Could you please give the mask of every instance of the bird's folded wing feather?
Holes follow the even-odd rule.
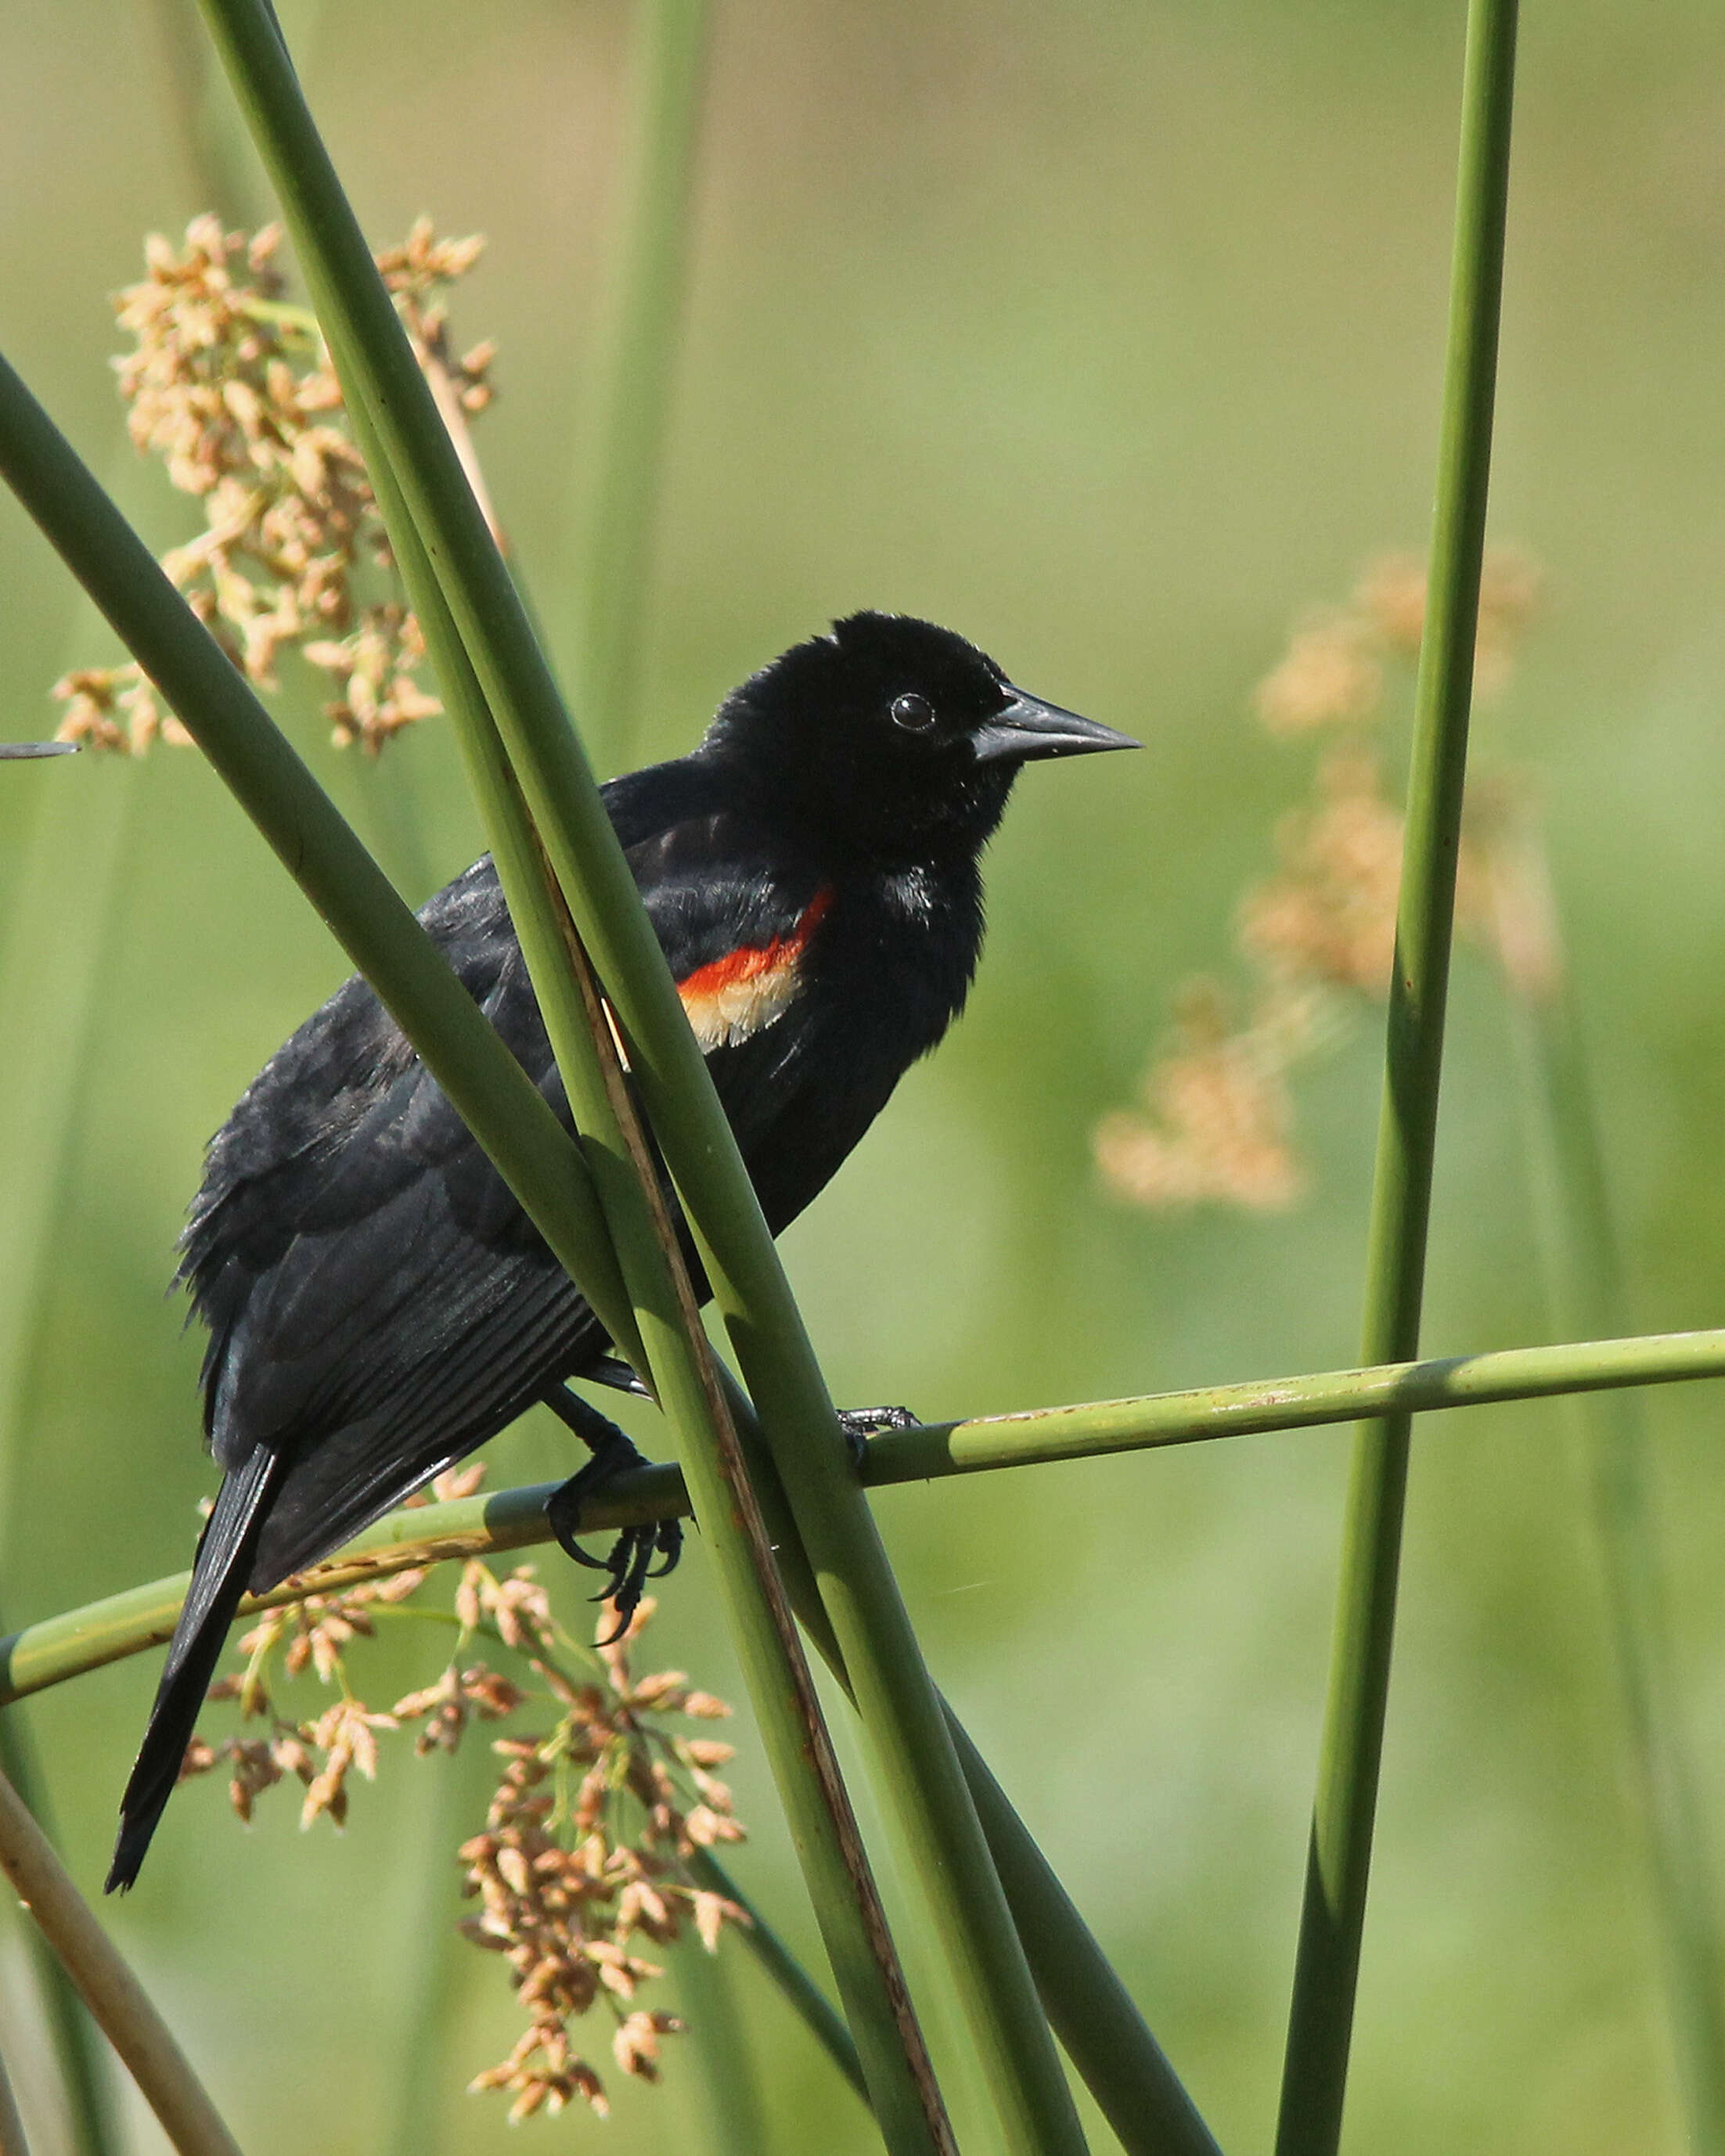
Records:
[[[523,1411],[545,1387],[602,1350],[604,1334],[494,1169],[364,984],[352,981],[266,1065],[216,1143],[186,1241],[184,1270],[210,1328],[205,1411],[216,1458],[233,1468],[262,1443],[292,1460],[256,1560],[254,1586],[310,1563]],[[744,989],[712,1065],[750,1152],[764,1141],[792,1093],[801,1024],[783,998],[819,907],[818,886],[786,891],[744,867],[711,873],[735,837],[706,819],[634,850],[655,924],[680,977]],[[567,1124],[567,1104],[489,863],[479,865],[432,903],[425,921],[523,1065]]]

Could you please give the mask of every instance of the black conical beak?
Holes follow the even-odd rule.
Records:
[[[1044,701],[1007,683],[1012,701],[999,712],[973,732],[971,738],[977,761],[1027,761],[1140,747],[1139,742],[1124,733]]]
[[[11,759],[38,758],[69,754],[76,752],[78,744],[61,742],[22,742],[0,743],[0,758]]]

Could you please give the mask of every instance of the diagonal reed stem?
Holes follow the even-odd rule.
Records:
[[[898,1818],[1010,2147],[1021,2156],[1081,2156],[1085,2145],[1072,2099],[943,1718],[752,1187],[583,753],[512,583],[478,512],[302,97],[279,35],[260,0],[203,0],[209,22],[273,177],[321,316],[357,369],[351,387],[375,424],[546,844],[581,937],[592,951],[628,1039],[633,1067],[757,1402],[856,1683],[862,1717],[882,1763],[881,1795]]]
[[[1516,0],[1469,0],[1445,381],[1427,613],[1419,670],[1404,859],[1389,1016],[1387,1062],[1368,1241],[1363,1358],[1375,1363],[1411,1357],[1418,1349],[1487,492],[1507,204],[1517,18]],[[1276,2156],[1332,2156],[1340,2138],[1387,1697],[1411,1424],[1405,1412],[1361,1428],[1355,1443],[1336,1626],[1278,2121]]]
[[[0,1776],[0,1867],[36,1921],[180,2156],[239,2156],[239,2148],[155,2007],[80,1894],[38,1825],[7,1780]]]
[[[0,469],[131,647],[369,978],[566,1265],[576,1276],[624,1351],[650,1368],[586,1167],[550,1110],[234,671],[9,367],[0,360]]]
[[[631,1335],[634,1321],[608,1241],[593,1239],[598,1209],[583,1160],[255,700],[6,362],[0,357],[0,472],[136,655],[286,865],[373,983],[553,1248],[577,1275],[615,1338]],[[4,1697],[19,1697],[49,1681],[168,1638],[186,1588],[184,1575],[21,1635],[40,1651],[6,1650],[16,1681]],[[490,1501],[490,1522],[447,1540],[439,1553],[544,1540],[544,1491],[505,1493]],[[1088,1933],[1074,1947],[1088,1984],[1056,2004],[1070,2022],[1081,2025],[1098,1998],[1129,2015],[1130,2002]],[[678,1507],[675,1469],[641,1470],[633,1506],[597,1507],[595,1526],[651,1518]],[[1117,2085],[1111,2116],[1133,2115],[1138,2058],[1110,2061]],[[1172,2156],[1213,2156],[1203,2134],[1168,2148]],[[1008,1808],[1020,1856],[1040,1861],[1030,1837]],[[406,1514],[370,1532],[399,1544]],[[817,1597],[799,1612],[806,1624],[827,1624]],[[1141,2057],[1160,2061],[1146,2030]],[[485,1090],[493,1082],[501,1090],[502,1111]]]
[[[697,1848],[689,1862],[691,1873],[701,1885],[741,1907],[750,1921],[741,1934],[743,1943],[845,2081],[865,2105],[870,2100],[856,2047],[843,2020],[753,1902],[710,1851]]]
[[[950,2129],[800,1642],[712,1365],[680,1245],[665,1205],[655,1163],[637,1122],[587,961],[391,465],[363,405],[354,405],[354,422],[463,753],[598,1192],[629,1285],[647,1356],[640,1373],[659,1395],[679,1436],[688,1481],[712,1548],[739,1655],[825,1943],[865,2063],[874,2108],[890,2148],[908,2152],[950,2150]],[[358,355],[336,349],[343,375],[353,371]]]
[[[868,1486],[1326,1425],[1392,1409],[1409,1414],[1651,1384],[1725,1378],[1725,1329],[1521,1349],[1076,1406],[888,1433],[870,1440],[862,1477]],[[554,1483],[390,1513],[319,1567],[240,1606],[242,1615],[424,1564],[505,1553],[551,1540],[543,1508]],[[183,1573],[133,1588],[0,1638],[0,1706],[167,1640],[189,1576]],[[691,1507],[678,1468],[649,1464],[619,1477],[589,1504],[585,1518],[595,1532],[688,1515]]]
[[[3,477],[179,716],[212,763],[379,995],[625,1354],[642,1353],[634,1314],[583,1158],[483,1014],[253,694],[10,366],[0,357],[0,477]]]

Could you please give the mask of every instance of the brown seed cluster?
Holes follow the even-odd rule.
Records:
[[[711,1951],[725,1922],[747,1921],[738,1906],[696,1883],[686,1869],[696,1850],[741,1838],[728,1789],[711,1771],[732,1755],[727,1744],[666,1732],[658,1718],[672,1714],[710,1719],[729,1710],[675,1671],[634,1680],[628,1651],[654,1608],[645,1599],[623,1636],[598,1650],[609,1683],[577,1683],[546,1660],[534,1662],[565,1710],[548,1732],[499,1739],[492,1748],[506,1763],[482,1832],[461,1847],[468,1893],[481,1907],[462,1928],[475,1943],[504,1955],[530,2025],[509,2056],[473,2081],[472,2089],[511,2092],[512,2120],[581,2097],[601,2114],[608,2109],[599,2075],[574,2049],[568,2023],[601,2000],[615,2014],[612,2056],[626,2074],[656,2079],[660,2037],[682,2026],[673,2016],[635,2006],[637,1990],[663,1971],[635,1948],[638,1939],[660,1945],[676,1939],[688,1923]],[[598,1632],[602,1640],[616,1621],[608,1604]]]
[[[1225,1001],[1214,983],[1189,982],[1177,1007],[1173,1042],[1147,1072],[1143,1086],[1144,1113],[1122,1110],[1104,1118],[1094,1134],[1095,1157],[1106,1182],[1118,1195],[1153,1209],[1189,1208],[1208,1201],[1267,1211],[1287,1207],[1302,1193],[1306,1179],[1291,1142],[1292,1106],[1286,1077],[1286,1049],[1266,1022],[1231,1032]]]
[[[403,1603],[417,1591],[427,1576],[424,1570],[407,1570],[337,1594],[309,1597],[300,1604],[268,1612],[238,1643],[247,1660],[244,1671],[219,1678],[208,1693],[210,1702],[237,1702],[243,1723],[261,1720],[270,1731],[265,1737],[234,1737],[215,1746],[194,1735],[181,1769],[182,1779],[228,1764],[230,1802],[240,1819],[249,1823],[258,1795],[291,1776],[304,1787],[300,1825],[305,1829],[323,1815],[339,1828],[347,1821],[349,1771],[375,1781],[377,1763],[377,1732],[399,1726],[394,1715],[370,1712],[347,1684],[345,1652],[356,1639],[374,1637],[373,1609]],[[342,1697],[316,1717],[296,1722],[277,1714],[270,1690],[271,1667],[279,1655],[285,1679],[292,1681],[310,1668],[323,1685],[340,1684]]]
[[[495,1739],[501,1771],[482,1830],[459,1847],[465,1894],[480,1907],[459,1928],[465,1938],[505,1958],[529,2024],[507,2057],[475,2078],[472,2088],[509,2092],[511,2119],[558,2110],[577,2096],[602,2115],[608,2108],[602,2075],[578,2050],[571,2024],[598,2004],[610,2010],[612,2059],[624,2073],[657,2080],[661,2039],[683,2025],[636,1996],[664,1971],[642,1948],[671,1943],[688,1928],[713,1952],[726,1923],[747,1923],[745,1911],[691,1872],[696,1851],[743,1838],[727,1785],[717,1775],[733,1748],[716,1738],[687,1736],[667,1718],[721,1719],[730,1708],[675,1671],[634,1676],[630,1654],[655,1605],[644,1599],[620,1638],[590,1650],[576,1646],[556,1620],[547,1590],[527,1564],[503,1577],[473,1560],[463,1565],[454,1599],[457,1650],[435,1681],[374,1713],[355,1692],[350,1656],[429,1576],[418,1569],[268,1613],[239,1641],[245,1665],[211,1687],[210,1700],[239,1704],[242,1732],[218,1744],[194,1737],[182,1774],[198,1775],[226,1764],[234,1810],[249,1821],[259,1795],[280,1782],[302,1788],[302,1826],[326,1814],[338,1828],[346,1820],[350,1774],[376,1779],[379,1735],[415,1724],[415,1753],[454,1752],[469,1726],[538,1709],[541,1727]],[[321,1713],[300,1721],[279,1713],[270,1691],[278,1667],[284,1682],[308,1673],[340,1694]],[[438,1477],[433,1492],[444,1500],[470,1494],[484,1471],[472,1466]],[[478,1637],[519,1664],[518,1678],[471,1656]],[[617,1625],[608,1604],[598,1627],[602,1640]]]
[[[157,234],[146,243],[146,279],[119,295],[116,311],[135,347],[116,364],[133,442],[164,459],[172,483],[201,504],[204,531],[164,558],[163,568],[234,663],[257,687],[274,688],[281,652],[292,647],[330,677],[335,694],[324,707],[340,744],[358,741],[374,755],[393,732],[441,708],[418,680],[426,654],[418,624],[394,588],[393,559],[327,350],[308,311],[282,302],[277,226],[246,236],[206,215],[193,221],[182,251]],[[490,400],[490,346],[450,358],[443,294],[479,257],[480,240],[439,240],[423,219],[403,244],[377,257],[416,351],[456,432]],[[136,665],[71,672],[54,690],[67,706],[59,737],[142,754],[157,737],[182,744],[190,739]]]
[[[1272,735],[1322,740],[1307,799],[1278,825],[1275,872],[1245,891],[1240,907],[1236,941],[1250,973],[1245,1023],[1230,1026],[1225,1000],[1210,983],[1189,983],[1179,999],[1171,1039],[1145,1074],[1138,1106],[1107,1116],[1095,1132],[1094,1151],[1104,1183],[1119,1196],[1152,1209],[1178,1209],[1210,1201],[1266,1211],[1288,1207],[1307,1186],[1293,1142],[1289,1071],[1334,1031],[1350,1000],[1386,996],[1392,969],[1404,825],[1389,785],[1385,705],[1393,678],[1408,679],[1424,630],[1426,578],[1417,560],[1390,554],[1368,567],[1347,603],[1304,619],[1255,698],[1258,718]],[[1548,992],[1560,963],[1536,820],[1525,787],[1488,781],[1471,787],[1457,874],[1456,927],[1493,956],[1518,993]],[[1517,641],[1538,606],[1542,581],[1536,564],[1516,550],[1488,552],[1481,586],[1474,685],[1481,696],[1505,686]]]

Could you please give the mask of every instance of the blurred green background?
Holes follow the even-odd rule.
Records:
[[[1302,1079],[1314,1194],[1271,1220],[1137,1214],[1102,1194],[1088,1133],[1145,1064],[1172,987],[1227,963],[1235,905],[1304,778],[1300,753],[1267,743],[1249,717],[1291,619],[1386,546],[1425,543],[1445,306],[1462,10],[1458,1],[717,8],[692,279],[644,654],[645,716],[632,762],[690,747],[717,697],[785,644],[860,605],[903,608],[951,623],[1038,691],[1142,735],[1144,752],[1031,773],[988,864],[991,936],[967,1018],[915,1074],[786,1253],[837,1395],[908,1400],[931,1419],[1353,1360],[1380,1045],[1369,1025]],[[1637,1323],[1717,1323],[1725,1255],[1725,14],[1699,0],[1579,0],[1525,22],[1492,527],[1547,564],[1551,603],[1512,687],[1481,718],[1478,754],[1532,768],[1543,786],[1561,901],[1592,1043]],[[1110,1950],[1225,2147],[1268,2145],[1308,1824],[1347,1448],[1345,1432],[1244,1441],[885,1494],[878,1505],[933,1667]],[[1423,1425],[1414,1478],[1347,2145],[1414,2152],[1673,2152],[1682,2145],[1596,1558],[1568,1412],[1516,1408]],[[55,943],[69,962],[100,931],[94,836],[125,816],[111,934],[57,1205],[44,1324],[5,1491],[7,1623],[18,1625],[184,1563],[212,1486],[197,1441],[198,1343],[164,1291],[200,1150],[259,1063],[344,970],[341,958],[219,786],[190,755],[8,768],[0,786],[0,898],[13,906],[33,818],[53,808]],[[475,1771],[391,1758],[340,1840],[266,1799],[248,1836],[211,1782],[177,1799],[139,1891],[109,1915],[253,2152],[401,2143],[404,2050],[414,1997],[452,1969],[445,2052],[413,2070],[443,2148],[504,2145],[503,2104],[463,2086],[519,2025],[499,1964],[449,1945],[456,1869],[438,1846],[480,1804]],[[490,236],[456,304],[456,336],[500,338],[501,398],[480,437],[491,483],[555,646],[567,660],[580,503],[615,207],[628,15],[615,4],[284,10],[314,106],[379,244],[421,212]],[[187,511],[125,446],[107,295],[136,275],[141,238],[205,208],[165,55],[176,17],[141,0],[14,0],[0,18],[0,341],[95,465],[163,545],[187,536]],[[1425,1339],[1433,1353],[1545,1337],[1506,1027],[1492,980],[1460,963],[1445,1084]],[[1717,1862],[1725,1804],[1717,1394],[1674,1389],[1649,1404],[1682,1687]],[[143,1656],[44,1697],[28,1710],[80,1881],[94,1892],[155,1676]],[[46,685],[110,652],[21,514],[0,501],[2,734],[49,731]],[[416,901],[478,850],[451,741],[435,721],[369,772],[336,754],[303,680],[290,680],[285,721],[380,847],[393,822],[378,788],[404,788],[424,832]],[[766,2091],[766,2146],[841,2153],[871,2144],[852,2099],[740,1962],[747,2046]],[[521,2132],[624,2152],[720,2147],[693,2043],[672,2045],[665,2087]],[[740,1720],[739,1808],[755,1830],[736,1868],[811,1957],[817,1950],[763,1765]],[[665,1594],[651,1657],[738,1697],[698,1547]],[[497,1480],[561,1471],[555,1428],[525,1426],[492,1450]],[[436,1650],[378,1650],[374,1701],[424,1681]],[[22,2011],[17,1940],[3,1953],[8,2024]]]

